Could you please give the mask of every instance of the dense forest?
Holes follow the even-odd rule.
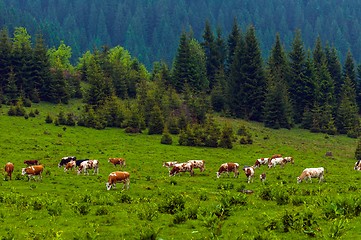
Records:
[[[185,0],[170,1],[164,0],[109,0],[105,1],[95,0],[34,0],[30,1],[18,0],[0,0],[0,26],[5,26],[11,31],[20,26],[24,26],[33,37],[41,31],[48,47],[57,47],[62,40],[72,48],[72,60],[73,64],[85,51],[105,45],[112,47],[119,45],[123,46],[127,49],[150,70],[154,61],[164,60],[167,64],[171,64],[176,53],[179,35],[182,31],[192,29],[197,40],[201,41],[205,20],[209,21],[214,30],[218,27],[222,30],[224,35],[228,35],[231,31],[233,19],[237,18],[238,24],[244,32],[249,24],[255,25],[261,49],[264,58],[268,57],[269,53],[274,41],[274,37],[278,32],[286,47],[290,46],[296,29],[300,29],[303,34],[303,40],[306,48],[314,48],[315,39],[320,36],[322,40],[337,48],[342,61],[350,49],[357,61],[361,60],[361,25],[361,16],[358,11],[361,7],[361,2],[356,0],[341,1],[337,0],[297,0],[293,1],[285,0],[199,0],[195,1]]]
[[[26,28],[17,27],[11,35],[6,27],[0,33],[0,95],[2,103],[12,105],[8,115],[24,115],[23,106],[30,106],[34,102],[46,101],[54,103],[67,104],[71,98],[82,98],[85,106],[81,114],[76,116],[72,113],[61,113],[57,116],[48,116],[46,122],[61,125],[77,125],[102,129],[106,127],[117,127],[126,128],[126,132],[137,133],[147,128],[149,134],[180,134],[180,145],[222,146],[227,147],[231,146],[232,130],[229,125],[222,128],[215,123],[211,113],[217,113],[223,116],[261,122],[271,128],[292,128],[296,126],[329,134],[346,134],[351,137],[358,137],[360,133],[361,81],[361,67],[356,64],[351,52],[347,52],[342,64],[336,48],[322,42],[320,36],[315,39],[315,46],[312,50],[305,48],[301,31],[296,31],[289,50],[285,49],[279,34],[274,35],[274,42],[268,58],[264,61],[255,27],[250,24],[244,32],[235,20],[232,25],[232,30],[228,36],[222,36],[220,27],[214,32],[210,23],[206,20],[202,34],[202,40],[198,41],[194,36],[194,31],[184,31],[180,34],[173,64],[169,65],[163,61],[155,62],[152,71],[148,71],[144,65],[121,46],[110,48],[106,45],[84,53],[74,66],[70,62],[72,49],[63,42],[57,47],[47,48],[41,34],[36,35],[34,43]],[[252,142],[245,130],[246,143]]]

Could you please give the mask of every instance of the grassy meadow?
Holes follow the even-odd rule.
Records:
[[[236,131],[243,124],[252,132],[253,144],[249,145],[234,144],[232,149],[189,147],[178,146],[178,137],[173,135],[173,145],[160,145],[161,136],[144,133],[135,135],[124,133],[124,129],[95,130],[82,127],[64,127],[45,123],[45,118],[48,113],[55,115],[62,109],[66,112],[79,111],[75,104],[60,106],[42,104],[34,105],[30,108],[41,113],[34,118],[7,117],[7,106],[0,107],[0,146],[2,167],[8,160],[16,164],[12,181],[0,179],[0,236],[4,239],[308,239],[357,239],[361,234],[361,188],[359,184],[361,173],[353,170],[356,140],[342,136],[328,136],[324,134],[314,134],[302,129],[278,130],[265,129],[260,123],[250,123],[237,120],[218,119],[222,122],[231,121]],[[241,168],[239,178],[223,176],[216,178],[216,173],[221,163],[236,162],[241,166],[253,164],[257,158],[268,157],[276,153],[294,157],[296,163],[270,169],[264,166],[256,170],[254,181],[249,185]],[[62,157],[73,155],[80,159],[96,159],[100,161],[99,175],[77,175],[75,171],[66,172],[56,166]],[[117,189],[106,190],[105,185],[109,173],[118,169],[106,161],[110,157],[124,157],[127,165],[124,169],[131,174],[130,190],[121,191],[121,184],[117,184]],[[206,161],[206,171],[201,174],[197,168],[192,178],[187,172],[174,177],[168,177],[168,170],[161,165],[165,161],[186,161],[191,159],[202,159]],[[24,166],[23,161],[28,159],[38,159],[45,167],[42,181],[29,181],[20,173]],[[297,184],[296,179],[305,167],[326,167],[325,181],[320,184],[316,181]],[[260,183],[259,176],[264,171],[267,175],[266,183]],[[254,194],[243,194],[244,189],[253,190]],[[326,151],[331,151],[334,157],[325,157]]]

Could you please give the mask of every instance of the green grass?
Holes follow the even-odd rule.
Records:
[[[32,106],[32,110],[37,109],[41,112],[37,118],[7,117],[7,107],[0,108],[0,148],[2,165],[11,160],[15,165],[14,179],[10,181],[0,180],[0,235],[5,239],[150,239],[225,239],[304,239],[313,236],[317,239],[327,239],[340,237],[344,239],[356,239],[361,233],[359,210],[360,206],[360,185],[361,173],[353,170],[356,140],[342,136],[329,136],[322,134],[314,134],[302,129],[274,130],[263,128],[261,124],[234,120],[218,119],[222,122],[231,121],[235,129],[242,124],[249,128],[253,137],[253,145],[241,145],[234,143],[234,149],[219,149],[177,146],[177,137],[173,135],[173,145],[160,145],[161,135],[150,136],[145,133],[136,135],[125,134],[123,129],[113,129],[97,130],[80,127],[64,127],[45,123],[45,117],[50,112],[54,117],[60,110],[59,106],[42,104]],[[253,183],[249,184],[242,171],[238,178],[223,176],[218,180],[215,173],[223,162],[238,162],[241,167],[253,164],[257,158],[270,156],[276,153],[294,157],[295,164],[269,169],[265,166],[258,169]],[[75,155],[78,159],[87,158],[100,160],[100,172],[98,176],[78,175],[74,172],[65,172],[57,166],[61,157]],[[106,160],[110,157],[125,157],[127,165],[124,169],[131,174],[130,190],[121,192],[121,184],[114,190],[106,191],[105,184],[109,173],[117,169]],[[163,161],[186,161],[190,159],[205,159],[206,171],[201,173],[197,169],[193,178],[186,173],[170,178],[167,169],[161,166]],[[37,159],[46,167],[42,181],[29,181],[20,174],[25,159]],[[318,182],[297,184],[296,179],[305,167],[326,167],[325,182],[318,184]],[[79,112],[77,101],[62,107],[64,112]],[[264,171],[267,175],[266,183],[262,184],[258,177]],[[250,196],[241,193],[242,188],[255,191]],[[174,214],[167,213],[172,206],[181,206]],[[323,156],[328,151],[332,151],[334,158]]]

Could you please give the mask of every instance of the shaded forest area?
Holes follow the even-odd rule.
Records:
[[[361,2],[356,0],[341,1],[337,0],[299,0],[295,1],[279,0],[201,0],[194,1],[186,0],[169,1],[165,0],[109,0],[105,1],[95,0],[34,0],[30,1],[18,0],[0,0],[0,26],[7,26],[11,32],[18,26],[24,26],[33,37],[41,31],[48,47],[55,47],[62,40],[72,48],[72,60],[73,64],[87,50],[106,45],[113,47],[119,45],[124,46],[150,70],[154,61],[164,60],[170,65],[176,53],[179,36],[183,30],[187,30],[192,27],[196,40],[201,41],[204,23],[207,18],[215,30],[218,26],[227,36],[230,32],[233,20],[236,16],[239,25],[244,31],[250,23],[255,26],[264,59],[268,56],[274,41],[274,37],[278,32],[286,46],[290,46],[296,29],[301,30],[306,48],[313,48],[316,37],[320,36],[322,40],[334,45],[339,51],[342,62],[348,50],[352,52],[358,62],[361,58],[361,16],[358,11],[361,7]]]

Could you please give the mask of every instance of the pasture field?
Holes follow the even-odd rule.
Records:
[[[361,234],[361,188],[360,183],[361,173],[353,170],[357,140],[341,136],[328,136],[324,134],[314,134],[302,129],[274,130],[263,128],[261,124],[232,120],[218,119],[223,122],[230,120],[235,129],[244,124],[252,133],[253,145],[234,144],[233,149],[184,147],[178,145],[178,138],[173,136],[173,145],[161,145],[159,135],[126,134],[123,129],[113,129],[97,130],[80,127],[64,127],[44,123],[47,112],[58,114],[59,106],[42,104],[34,105],[30,109],[38,109],[41,113],[34,118],[7,117],[7,106],[0,107],[0,146],[2,167],[8,160],[16,164],[12,181],[0,178],[0,236],[4,239],[308,239],[357,239]],[[88,158],[100,160],[100,175],[77,175],[75,171],[66,172],[56,166],[62,157],[73,155],[80,159]],[[294,157],[296,163],[270,169],[266,166],[256,169],[255,180],[249,185],[241,168],[245,165],[252,165],[257,158],[268,157],[276,153]],[[122,191],[121,184],[117,184],[117,189],[106,190],[105,185],[109,173],[120,169],[107,162],[108,157],[124,157],[127,165],[123,169],[131,174],[130,190]],[[206,171],[201,173],[196,169],[193,178],[187,172],[174,177],[168,177],[168,170],[161,165],[165,161],[184,162],[191,159],[202,159],[206,161]],[[29,181],[20,173],[24,166],[23,161],[28,159],[38,159],[45,167],[42,181]],[[327,169],[324,182],[303,183],[297,184],[296,179],[304,168],[322,166]],[[236,162],[240,164],[239,178],[223,175],[217,180],[216,173],[220,165],[226,162]],[[72,104],[63,107],[64,111],[78,111]],[[265,183],[260,182],[259,175],[264,172],[268,175]],[[326,151],[332,151],[334,157],[325,157]],[[252,190],[253,194],[242,193],[244,189]]]

